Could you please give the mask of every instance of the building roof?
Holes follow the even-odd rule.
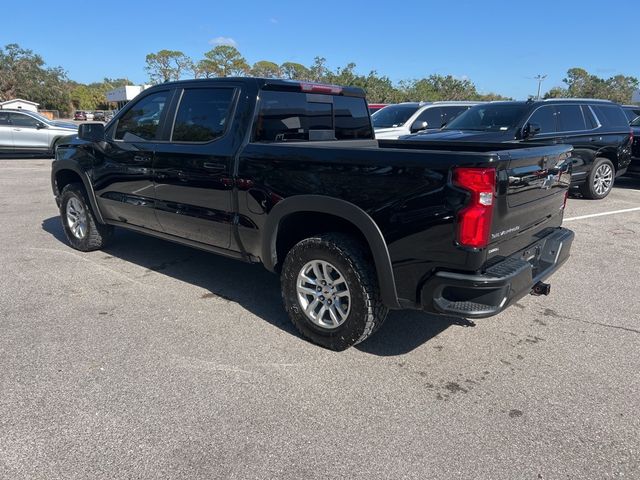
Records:
[[[16,102],[21,102],[26,103],[37,106],[40,104],[35,102],[34,102],[18,98],[13,99],[2,102],[0,102],[0,105],[3,105]]]

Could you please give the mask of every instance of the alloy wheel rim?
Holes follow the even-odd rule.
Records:
[[[594,189],[598,195],[602,195],[608,191],[611,187],[613,182],[613,172],[610,166],[606,164],[603,164],[596,170],[593,183]]]
[[[318,326],[327,329],[335,329],[342,325],[349,316],[351,305],[351,294],[344,276],[335,266],[328,262],[321,260],[314,260],[305,264],[300,271],[297,278],[297,294],[299,303],[308,319]]]
[[[72,234],[78,239],[82,239],[85,237],[87,230],[87,218],[86,211],[82,203],[75,197],[71,197],[67,203],[66,208],[66,212],[67,224]]]

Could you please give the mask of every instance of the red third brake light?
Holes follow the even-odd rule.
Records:
[[[472,168],[460,167],[453,170],[453,181],[455,185],[469,191],[471,195],[470,203],[458,213],[458,241],[461,245],[476,248],[487,247],[491,226],[496,183],[496,168]]]
[[[326,94],[340,94],[342,91],[342,87],[334,85],[329,85],[309,83],[301,82],[300,87],[301,91],[306,92]]]

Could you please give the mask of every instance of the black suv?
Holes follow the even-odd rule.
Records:
[[[622,107],[629,120],[629,122],[633,122],[637,117],[640,117],[640,105],[622,105]]]
[[[601,199],[607,196],[613,187],[614,178],[625,173],[631,161],[632,134],[627,117],[621,106],[610,101],[585,99],[550,99],[541,101],[511,102],[493,102],[472,107],[440,130],[402,137],[406,140],[440,142],[444,141],[489,143],[498,142],[514,142],[568,144],[574,146],[572,185],[579,188],[584,198]]]

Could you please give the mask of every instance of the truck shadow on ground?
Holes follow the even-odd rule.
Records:
[[[627,177],[620,177],[615,179],[614,189],[625,189],[640,190],[640,176],[629,176]]]
[[[205,302],[215,299],[237,303],[250,312],[294,336],[300,336],[291,323],[283,308],[278,277],[257,264],[249,264],[126,230],[117,228],[113,244],[98,253],[100,262],[106,265],[119,260],[135,264],[145,269],[144,273],[135,279],[139,281],[153,283],[155,274],[163,274],[206,290],[192,300],[195,302]],[[379,331],[368,340],[356,346],[360,351],[379,356],[393,356],[407,353],[427,342],[452,325],[468,327],[475,326],[473,322],[461,318],[436,316],[417,311],[392,311]],[[67,246],[59,217],[52,217],[43,221],[42,229]]]

